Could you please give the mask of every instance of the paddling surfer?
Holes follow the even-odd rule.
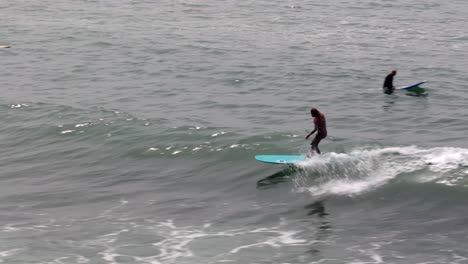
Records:
[[[305,139],[307,140],[313,133],[317,132],[317,133],[314,139],[312,140],[311,145],[312,152],[315,152],[314,151],[319,154],[321,153],[318,147],[318,145],[322,139],[326,137],[327,135],[326,120],[324,114],[320,112],[315,108],[311,108],[310,112],[312,117],[314,118],[313,123],[314,121],[314,130],[307,135]]]
[[[386,76],[383,86],[383,89],[386,91],[391,91],[395,90],[395,86],[393,84],[393,79],[396,74],[397,74],[397,70],[392,70],[392,72]]]

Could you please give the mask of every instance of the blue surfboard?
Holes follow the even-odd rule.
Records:
[[[257,161],[266,162],[264,163],[278,164],[293,165],[298,162],[306,160],[306,156],[300,155],[256,155],[255,158]]]
[[[397,89],[404,90],[405,90],[416,87],[427,82],[428,81],[421,81],[423,82],[419,82],[411,85],[404,86]]]

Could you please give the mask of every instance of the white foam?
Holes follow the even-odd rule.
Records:
[[[128,229],[124,229],[122,230],[121,230],[111,233],[103,235],[102,236],[102,237],[106,237],[117,236],[121,234],[122,233],[130,231]]]
[[[354,246],[347,248],[349,250],[353,252],[357,252],[361,254],[354,254],[357,255],[362,255],[373,260],[373,262],[365,261],[361,261],[357,259],[353,262],[350,263],[384,263],[383,259],[379,252],[384,246],[390,245],[394,243],[393,241],[393,237],[383,237],[379,238],[377,237],[372,238],[378,241],[371,242],[367,245],[368,244],[363,244]],[[404,259],[406,257],[397,256],[398,258],[402,258]],[[382,240],[380,239],[384,239],[387,241],[379,241],[377,240]]]
[[[19,252],[25,250],[22,248],[16,248],[12,249],[4,251],[0,251],[0,257],[8,257],[13,255]],[[1,259],[0,262],[2,262]]]
[[[81,124],[77,124],[76,123],[75,128],[80,127],[84,127],[89,125],[89,123],[85,123]]]
[[[427,164],[430,164],[431,170],[441,172],[452,170],[460,166],[468,166],[468,149],[458,148],[434,148],[431,152],[424,155],[423,157]]]
[[[90,261],[89,259],[83,256],[79,255],[78,257],[77,255],[77,262],[80,263],[89,263]]]
[[[243,250],[248,249],[258,250],[260,248],[265,248],[273,252],[278,248],[290,246],[308,246],[318,241],[302,238],[305,232],[298,230],[291,230],[281,221],[275,226],[266,227],[251,229],[247,227],[235,229],[214,229],[211,223],[206,223],[200,226],[181,226],[177,225],[171,220],[167,220],[162,222],[154,222],[150,229],[153,232],[157,232],[158,236],[164,238],[149,245],[155,248],[155,255],[142,257],[138,256],[123,255],[119,251],[118,240],[119,236],[126,236],[126,229],[100,236],[98,240],[93,242],[99,245],[104,246],[104,250],[99,253],[105,261],[116,264],[119,257],[131,258],[139,263],[169,263],[167,264],[192,262],[205,254],[192,245],[202,243],[200,244],[208,243],[207,246],[213,245],[211,252],[218,262],[230,262],[234,259],[239,259],[233,255],[243,255]],[[219,239],[224,242],[220,244],[213,244]]]
[[[24,105],[20,104],[13,104],[15,105],[11,105],[10,108],[20,108]]]
[[[4,226],[3,226],[1,230],[3,232],[13,232],[21,230],[21,229],[14,226],[12,225],[14,224],[8,224]]]
[[[350,196],[373,190],[381,186],[402,174],[416,172],[424,169],[428,169],[434,173],[427,175],[423,175],[420,181],[427,182],[432,181],[450,186],[454,186],[459,184],[463,178],[458,178],[454,179],[449,176],[444,174],[459,167],[468,165],[468,149],[460,148],[444,147],[424,149],[414,146],[409,146],[405,147],[371,148],[358,148],[353,150],[348,153],[328,153],[321,155],[316,155],[304,161],[296,164],[306,172],[303,178],[299,177],[296,181],[297,190],[300,192],[309,192],[313,195],[322,195],[329,194]],[[320,178],[311,185],[307,186],[307,174],[312,171],[319,172]]]
[[[228,132],[220,131],[222,132],[212,134],[211,137],[216,137],[216,136],[225,134]]]
[[[72,258],[73,260],[73,257],[62,257],[56,258],[50,263],[55,263],[60,264],[76,262],[77,263],[89,263],[89,259],[86,258],[80,255],[76,255],[76,256],[73,262]]]
[[[443,179],[445,180],[441,180],[437,181],[437,183],[442,184],[448,186],[456,186],[456,182],[453,181],[448,179]]]

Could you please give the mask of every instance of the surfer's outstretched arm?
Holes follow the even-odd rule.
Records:
[[[307,135],[305,139],[307,140],[309,137],[317,131],[317,129],[315,129]]]

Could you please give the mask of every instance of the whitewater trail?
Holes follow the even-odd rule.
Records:
[[[336,153],[332,152],[313,157],[297,164],[299,168],[299,177],[295,177],[295,192],[309,192],[312,196],[331,195],[340,195],[353,196],[374,190],[399,176],[411,174],[412,180],[420,182],[434,182],[451,186],[468,186],[468,153],[468,149],[463,148],[445,147],[430,148],[426,149],[415,146],[406,146],[402,147],[370,148],[360,148],[354,149],[348,153]]]

